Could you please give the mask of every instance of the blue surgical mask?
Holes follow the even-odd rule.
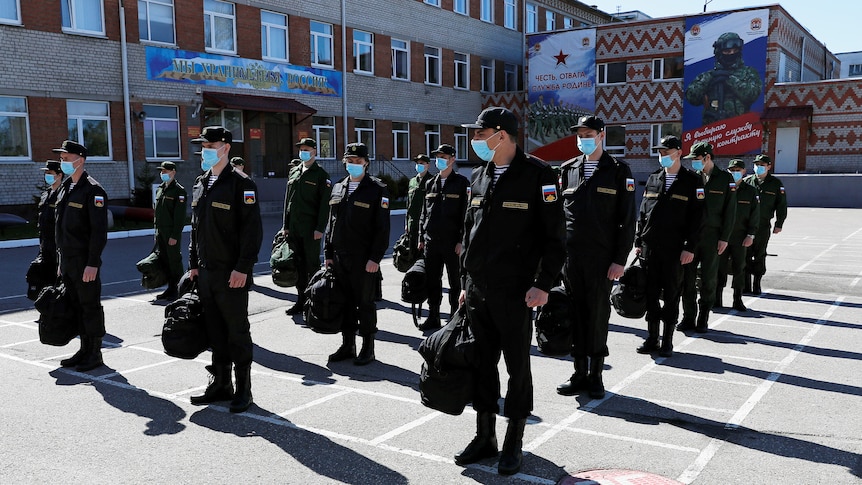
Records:
[[[356,178],[361,177],[364,171],[364,165],[360,163],[361,164],[349,163],[345,163],[345,166],[348,173],[352,178]]]
[[[299,157],[301,161],[306,162],[310,160],[311,158],[311,153],[308,151],[300,151],[299,153]]]
[[[702,160],[698,160],[696,159],[692,161],[691,166],[692,164],[692,169],[696,171],[702,171],[704,167],[704,164]]]
[[[67,175],[71,175],[75,172],[74,163],[70,161],[62,161],[61,159],[61,169],[63,173]]]
[[[597,148],[596,144],[596,140],[592,138],[584,138],[578,137],[577,145],[579,150],[586,156],[590,156]]]
[[[444,171],[448,166],[448,161],[444,158],[436,158],[435,165],[436,163],[436,168],[440,171]]]
[[[664,168],[668,168],[674,165],[674,161],[671,156],[667,155],[665,156],[661,156],[659,157],[660,165]]]
[[[170,181],[171,179],[170,174],[165,173],[161,173],[160,176],[161,180],[166,183]]]
[[[766,174],[767,170],[766,166],[760,165],[755,165],[754,168],[754,173],[759,176]]]
[[[55,180],[55,175],[51,174],[44,174],[45,181],[48,185],[52,185],[55,183],[56,179]]]
[[[471,140],[471,146],[473,150],[479,158],[487,162],[489,162],[493,159],[496,149],[491,149],[488,145],[487,139],[485,140]],[[500,132],[496,132],[490,136],[492,137]],[[497,145],[499,147],[499,141]]]
[[[201,166],[202,170],[207,171],[211,169],[218,163],[219,159],[218,153],[218,149],[212,148],[202,148],[201,153]]]
[[[742,178],[743,177],[743,173],[740,171],[732,171],[731,174],[735,182],[739,182]]]
[[[425,172],[427,167],[426,166],[426,165],[421,163],[417,163],[415,166],[416,172],[419,174],[421,174]]]

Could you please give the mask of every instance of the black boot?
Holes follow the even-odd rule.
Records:
[[[509,421],[505,438],[503,443],[502,450],[498,465],[498,473],[502,475],[512,475],[519,472],[522,464],[522,443],[526,419],[517,419],[509,418]]]
[[[744,294],[751,294],[752,292],[752,275],[749,271],[745,271],[744,276],[744,286],[743,290],[742,290]]]
[[[328,356],[328,362],[335,362],[355,358],[356,356],[355,335],[351,332],[349,333],[342,333],[343,341],[342,345],[338,348],[336,352]]]
[[[756,275],[753,277],[752,294],[755,295],[761,295],[762,293],[761,285],[762,275]]]
[[[723,290],[726,285],[727,281],[727,274],[719,274],[717,278],[716,292],[715,297],[713,308],[723,308]]]
[[[299,296],[297,301],[292,307],[285,310],[286,315],[290,315],[290,316],[302,314],[305,309],[306,301],[304,296],[304,292],[300,292]]]
[[[354,360],[354,365],[358,365],[363,366],[375,361],[374,346],[374,335],[362,335],[362,345],[359,354]]]
[[[739,312],[746,312],[747,310],[742,300],[742,289],[734,289],[733,298],[733,309]]]
[[[179,280],[171,280],[168,285],[164,292],[156,296],[157,301],[158,300],[173,301],[177,299],[179,295],[178,292],[178,284]]]
[[[490,412],[477,412],[477,433],[473,440],[469,443],[465,449],[456,454],[454,458],[457,465],[464,465],[474,463],[486,458],[496,457],[498,454],[498,445],[495,428],[495,414]]]
[[[83,356],[82,360],[76,365],[76,371],[81,372],[86,372],[101,366],[104,365],[101,351],[102,337],[90,337],[82,336],[82,338],[89,340],[87,351]]]
[[[698,333],[708,333],[708,324],[709,312],[705,309],[701,309],[698,315],[695,330]]]
[[[83,361],[85,357],[90,351],[89,347],[90,343],[89,339],[84,336],[79,336],[80,344],[80,349],[72,356],[66,359],[61,360],[60,363],[62,367],[74,367]]]
[[[231,380],[231,364],[226,365],[212,365],[206,366],[206,370],[211,374],[210,381],[203,395],[193,396],[189,399],[192,405],[203,405],[233,399],[234,389]]]
[[[556,390],[558,394],[566,396],[572,396],[576,394],[587,387],[588,381],[588,361],[587,357],[575,357],[574,362],[575,373],[574,373],[569,380],[557,386]]]
[[[667,323],[665,321],[663,330],[664,330],[662,337],[661,346],[658,353],[660,357],[671,357],[673,354],[673,345],[672,343],[675,326],[673,322]]]
[[[684,316],[681,322],[677,326],[676,324],[676,329],[682,331],[687,331],[694,330],[696,325],[695,316]]]
[[[441,324],[439,310],[439,304],[437,305],[430,306],[429,310],[429,314],[426,320],[421,324],[417,328],[421,331],[435,330],[441,328]]]
[[[235,366],[236,391],[230,404],[230,413],[241,413],[247,410],[253,402],[250,379],[250,364],[241,367]]]
[[[644,354],[648,354],[659,349],[658,341],[659,325],[659,321],[647,321],[648,331],[648,336],[644,343],[636,349],[637,353]]]
[[[605,395],[605,391],[602,380],[602,376],[604,357],[594,357],[596,356],[590,358],[589,390],[589,396],[594,399],[602,399]]]

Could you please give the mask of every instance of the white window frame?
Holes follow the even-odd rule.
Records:
[[[563,25],[564,29],[570,29],[574,27],[574,18],[566,16],[564,16],[563,19]]]
[[[626,81],[625,76],[625,72],[627,68],[627,64],[624,60],[623,62],[605,63],[597,64],[597,85],[618,85],[625,84]],[[607,74],[608,66],[612,65],[615,64],[623,64],[624,66],[623,72],[624,78],[622,81],[608,82],[607,79]]]
[[[848,67],[848,77],[857,77],[862,76],[862,64],[849,64]]]
[[[180,160],[182,155],[181,150],[179,108],[175,105],[148,105],[144,104],[142,108],[147,115],[142,122],[144,126],[145,154],[152,150],[152,156],[146,155],[146,160]],[[173,132],[177,153],[176,155],[171,155],[159,156],[159,137],[155,135],[160,132],[165,134],[168,130],[156,130],[156,123],[168,124],[166,123],[172,123],[176,126]],[[157,111],[166,111],[161,108],[170,108],[174,110],[174,117],[157,116]],[[147,143],[147,132],[151,133],[150,139],[151,143]]]
[[[670,123],[659,123],[650,125],[650,147],[657,146],[662,138],[667,135],[674,135],[679,137],[682,133],[682,122],[672,122]],[[660,151],[651,148],[650,152],[651,156],[658,156]]]
[[[440,0],[423,0],[425,4],[432,6],[438,7],[439,9],[440,5]]]
[[[314,136],[317,146],[317,157],[321,159],[328,159],[333,160],[337,158],[336,151],[336,146],[337,142],[336,137],[335,118],[330,116],[314,116],[312,119],[312,128],[314,132]],[[332,144],[328,149],[332,152],[328,154],[324,152],[327,150],[326,144],[321,137],[321,133],[327,133]]]
[[[328,23],[311,21],[309,29],[310,31],[311,49],[310,53],[311,57],[311,65],[314,67],[326,68],[330,69],[334,68],[334,48],[333,25]],[[328,47],[330,58],[330,63],[320,62],[320,56],[317,47],[318,41],[328,42]],[[322,26],[329,32],[319,32],[314,30],[314,24]]]
[[[204,21],[205,51],[208,52],[228,54],[232,55],[237,53],[236,3],[219,0],[204,0]],[[216,42],[219,37],[216,32],[218,26],[216,22],[218,19],[229,20],[231,27],[231,49],[224,49],[216,46]],[[224,13],[213,10],[207,10],[208,4],[212,6],[215,4],[230,5],[231,14]],[[206,35],[208,29],[209,35]]]
[[[454,68],[453,72],[454,82],[453,89],[465,90],[469,90],[470,86],[469,80],[470,74],[469,60],[470,56],[466,53],[454,52]],[[459,64],[463,70],[463,74],[459,71]],[[463,56],[463,60],[459,60],[459,56]]]
[[[104,0],[61,0],[61,6],[62,30],[65,32],[105,36],[105,25],[104,4]],[[93,1],[98,1],[99,7],[98,17],[99,15],[100,30],[95,30],[87,29],[79,26],[80,22],[77,21],[77,8],[88,8]],[[88,11],[86,17],[90,18],[94,14]]]
[[[552,31],[556,29],[556,13],[550,10],[546,10],[546,17],[545,21],[546,25],[546,31]]]
[[[664,77],[664,70],[666,62],[676,60],[681,66],[684,60],[683,56],[672,56],[674,57],[662,58],[657,58],[653,59],[652,71],[653,69],[652,78],[654,81],[663,80],[679,80],[683,78],[684,71],[681,69],[678,77]]]
[[[0,24],[20,25],[22,24],[21,15],[20,0],[6,0],[6,2],[14,2],[15,8],[15,18],[5,17],[0,17]]]
[[[373,33],[359,30],[353,30],[353,45],[354,71],[356,73],[374,75],[374,37]],[[367,49],[370,56],[370,66],[366,69],[361,69],[360,62],[361,59],[359,50],[363,47]],[[368,40],[357,39],[357,34],[367,36]]]
[[[426,124],[424,133],[425,139],[425,145],[428,150],[424,153],[429,154],[434,150],[441,144],[440,129],[440,125],[432,124]]]
[[[88,147],[88,160],[112,160],[112,148],[110,110],[109,102],[67,99],[67,128],[70,128],[68,135],[70,140],[80,143]],[[93,122],[93,121],[105,123],[107,150],[107,154],[94,154],[95,144],[88,140],[84,131],[84,122]],[[84,105],[97,106],[104,107],[104,115],[86,114],[71,114],[70,103],[80,103]],[[75,125],[73,134],[70,125],[73,121]]]
[[[242,110],[210,108],[206,108],[204,118],[205,126],[223,126],[232,133],[232,142],[236,143],[240,143],[244,141],[244,119]]]
[[[526,17],[525,21],[526,23],[525,27],[527,33],[534,33],[538,31],[538,5],[527,2],[526,5]]]
[[[138,0],[138,11],[139,25],[146,22],[146,27],[147,37],[143,36],[144,29],[139,29],[139,36],[141,41],[152,43],[167,45],[176,45],[176,20],[174,4],[174,0]],[[150,10],[153,5],[161,6],[170,10],[171,14],[171,32],[172,40],[168,41],[160,40],[156,40],[152,38],[153,32]]]
[[[495,92],[495,63],[493,59],[483,58],[481,62],[481,92],[490,93]]]
[[[490,23],[494,23],[494,10],[493,8],[494,4],[494,0],[480,0],[480,20],[486,22]]]
[[[392,160],[409,160],[410,156],[410,137],[409,122],[399,122],[393,121],[392,124],[393,152]],[[405,144],[405,149],[406,153],[400,153],[399,148],[399,140]],[[399,127],[400,125],[406,126],[406,130]]]
[[[410,79],[410,42],[404,40],[392,38],[391,41],[392,72],[391,79],[409,81]],[[405,63],[405,71],[406,77],[401,77],[397,76],[397,65],[398,57],[404,55]],[[396,47],[395,43],[403,43],[403,47],[400,46]]]
[[[425,45],[424,50],[425,76],[425,84],[427,85],[440,86],[442,82],[442,55],[441,48]],[[432,74],[436,77],[436,81],[431,79]]]
[[[289,47],[288,16],[282,13],[265,10],[261,10],[261,39],[262,59],[280,62],[288,62],[289,58]],[[272,41],[275,37],[284,41],[284,57],[272,55]],[[264,14],[276,16],[284,20],[283,24],[279,24],[264,20]]]
[[[511,63],[504,63],[504,92],[518,91],[518,65]]]
[[[0,99],[4,99],[19,100],[23,101],[24,111],[0,111],[0,119],[5,118],[24,118],[24,134],[26,138],[25,142],[22,147],[27,152],[20,155],[3,155],[0,151],[0,161],[16,161],[31,160],[31,139],[29,123],[29,115],[28,100],[26,97],[14,96],[0,96]],[[1,126],[8,126],[4,122]]]
[[[376,151],[375,120],[371,119],[358,119],[354,119],[354,129],[356,137],[356,141],[363,143],[367,146],[369,155],[369,160],[376,158]],[[364,123],[366,122],[370,123],[370,127],[359,127],[360,122]]]
[[[468,0],[453,0],[453,12],[463,15],[468,15],[469,4]]]
[[[513,30],[517,30],[518,25],[517,4],[517,0],[504,0],[504,27]]]
[[[468,149],[469,145],[468,133],[468,129],[463,127],[457,126],[454,130],[454,138],[456,153],[456,160],[462,161],[463,160],[467,160]]]

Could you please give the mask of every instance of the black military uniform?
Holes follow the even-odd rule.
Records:
[[[721,295],[723,289],[727,282],[729,264],[733,275],[732,285],[733,291],[733,308],[739,311],[746,311],[747,309],[742,301],[742,294],[745,280],[746,248],[742,245],[746,237],[756,238],[760,221],[759,216],[759,200],[756,189],[751,185],[744,182],[741,179],[735,182],[736,188],[736,202],[734,227],[729,240],[727,249],[720,259],[719,266],[718,280],[716,290],[716,306],[721,306],[722,300]],[[730,161],[728,168],[733,171],[746,168],[742,160],[736,159]]]
[[[56,203],[56,243],[59,256],[59,266],[64,284],[77,313],[81,315],[80,328],[81,349],[72,357],[61,361],[63,367],[75,366],[77,371],[87,371],[102,365],[101,345],[105,330],[104,312],[101,303],[101,254],[107,242],[107,197],[105,189],[81,167],[76,168],[82,172],[76,183],[70,174],[61,186]],[[52,151],[66,154],[67,160],[74,154],[85,160],[87,153],[87,148],[73,141],[63,141],[62,147]],[[87,282],[82,281],[86,267],[97,268],[94,280]],[[70,171],[63,170],[68,175]]]
[[[377,320],[375,296],[381,276],[380,270],[370,274],[365,268],[369,260],[379,264],[388,248],[390,226],[388,190],[384,182],[365,173],[351,192],[351,176],[346,177],[332,186],[327,228],[325,232],[324,253],[326,261],[331,261],[336,277],[341,281],[347,297],[346,307],[347,311],[342,326],[343,345],[333,354],[328,357],[331,362],[354,358],[355,365],[366,365],[374,360],[374,336],[377,331]],[[347,144],[344,159],[358,158],[368,159],[367,147],[360,143]],[[355,347],[355,336],[357,330],[363,341],[362,349],[357,357]]]
[[[49,183],[47,189],[40,196],[40,200],[37,207],[40,254],[45,267],[53,268],[53,278],[56,279],[57,257],[57,249],[55,237],[55,228],[56,220],[55,209],[60,189],[54,190]],[[53,177],[61,177],[61,171],[60,162],[56,161],[47,161],[45,166],[42,170],[50,170],[57,174]]]
[[[440,327],[440,308],[442,297],[442,275],[444,264],[448,275],[449,291],[450,316],[454,314],[458,307],[458,300],[461,289],[459,256],[456,252],[456,247],[463,239],[464,221],[470,188],[470,183],[467,178],[457,173],[453,166],[451,172],[444,180],[439,173],[427,182],[424,190],[425,196],[419,223],[419,240],[423,243],[429,311],[428,319],[420,326],[420,330],[429,330]],[[451,145],[443,144],[430,155],[441,153],[454,157],[455,149]]]
[[[666,171],[661,169],[651,174],[647,181],[639,213],[635,242],[646,269],[647,279],[647,307],[646,318],[649,336],[637,352],[646,353],[658,350],[662,356],[672,356],[672,337],[678,319],[683,271],[680,259],[682,251],[695,252],[702,228],[704,191],[701,180],[695,173],[680,165],[674,183],[665,190]],[[682,149],[678,138],[669,136],[662,139],[661,148]],[[659,322],[665,323],[660,350],[658,345]],[[664,307],[659,304],[660,299],[664,301]]]
[[[611,264],[625,265],[632,248],[635,228],[635,182],[629,167],[603,150],[594,171],[588,177],[585,168],[588,156],[582,155],[562,163],[560,180],[566,224],[566,262],[563,273],[574,310],[573,350],[575,373],[570,380],[557,388],[558,393],[571,396],[588,383],[591,397],[600,399],[605,395],[601,375],[605,356],[609,355],[607,344],[610,313],[610,293],[614,282],[607,277]],[[584,128],[599,133],[604,132],[604,122],[594,116],[583,116],[572,129]]]
[[[189,268],[198,271],[199,292],[212,353],[212,366],[208,368],[215,378],[202,396],[192,397],[192,404],[204,404],[232,398],[231,412],[242,412],[251,405],[250,374],[253,347],[248,316],[248,294],[252,284],[253,269],[257,259],[262,240],[262,225],[256,185],[247,175],[237,171],[227,163],[226,154],[217,163],[223,167],[217,176],[211,169],[198,176],[193,187],[191,243],[189,249]],[[232,140],[231,132],[221,127],[205,127],[200,138],[192,140],[193,144],[223,142],[229,145]],[[229,282],[233,271],[246,275],[245,287],[231,289]],[[237,391],[233,396],[230,375],[231,363],[235,369]]]
[[[169,276],[168,287],[165,292],[157,296],[157,299],[175,300],[178,293],[177,285],[184,272],[180,244],[185,223],[188,202],[186,189],[176,180],[174,179],[167,182],[162,182],[157,189],[156,193],[155,214],[155,236],[157,249],[161,257],[167,264]],[[176,171],[176,164],[172,162],[164,162],[160,165],[161,169]],[[174,245],[169,244],[170,239],[175,241]]]

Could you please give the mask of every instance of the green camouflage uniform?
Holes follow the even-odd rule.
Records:
[[[157,248],[167,264],[169,272],[169,283],[174,286],[178,283],[184,272],[180,248],[180,243],[182,239],[182,233],[186,222],[187,200],[187,192],[179,182],[173,180],[167,183],[163,182],[157,187],[155,210],[155,232]],[[175,245],[169,245],[169,239],[176,239]]]
[[[755,188],[741,179],[736,188],[736,214],[734,227],[729,240],[727,249],[721,257],[719,268],[719,278],[717,293],[721,292],[726,283],[728,271],[733,275],[732,288],[741,292],[743,288],[747,248],[742,245],[746,236],[757,234],[760,221],[759,201]]]
[[[745,178],[744,182],[753,186],[758,192],[760,205],[759,216],[759,226],[753,244],[748,249],[746,271],[756,276],[763,276],[766,271],[765,261],[768,241],[772,233],[771,218],[775,216],[775,227],[782,228],[787,215],[787,203],[784,186],[780,180],[768,173],[762,180],[755,175],[751,175]]]

